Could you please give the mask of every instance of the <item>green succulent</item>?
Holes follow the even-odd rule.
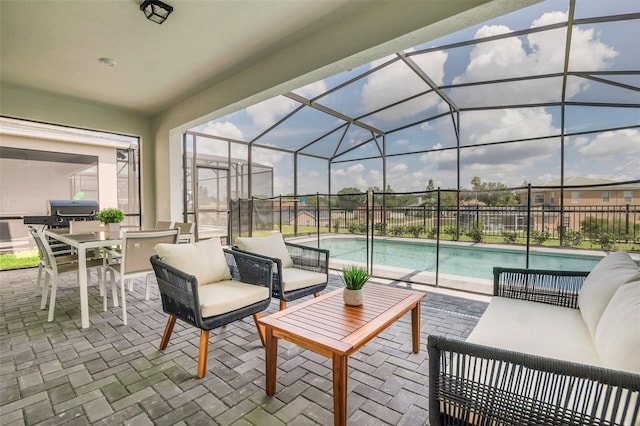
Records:
[[[344,266],[342,270],[341,278],[346,288],[350,290],[358,290],[363,288],[363,287],[372,276],[363,268],[359,266],[354,265]]]

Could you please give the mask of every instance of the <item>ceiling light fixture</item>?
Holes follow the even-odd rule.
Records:
[[[103,57],[101,58],[99,58],[98,61],[102,64],[106,66],[113,67],[117,65],[117,63],[114,59]]]
[[[148,19],[158,24],[162,24],[168,17],[173,11],[173,7],[164,3],[159,0],[146,0],[141,4],[140,8]]]

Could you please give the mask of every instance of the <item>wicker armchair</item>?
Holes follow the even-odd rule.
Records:
[[[502,349],[432,335],[428,337],[429,371],[429,412],[431,425],[591,425],[595,424],[618,425],[633,425],[640,421],[640,374],[615,370]],[[504,297],[528,300],[577,309],[577,296],[587,273],[494,268],[494,295]]]
[[[272,296],[280,300],[279,310],[286,309],[286,303],[312,294],[317,297],[326,288],[328,281],[329,251],[283,241],[285,249],[293,265],[289,267],[283,263],[283,256],[278,255],[277,247],[270,246],[274,249],[268,255],[264,252],[244,249],[236,245],[232,247],[232,251],[247,253],[262,257],[271,260],[275,266],[273,273],[273,291]],[[260,240],[272,237],[258,237],[253,239],[249,238],[244,240]],[[274,235],[276,241],[280,235]]]
[[[151,263],[155,272],[160,292],[163,309],[169,316],[160,345],[161,351],[167,347],[177,318],[201,330],[200,336],[199,355],[197,376],[202,379],[206,372],[208,349],[209,331],[249,316],[253,315],[263,346],[264,344],[264,334],[257,321],[260,317],[260,313],[268,308],[271,300],[272,282],[272,262],[263,258],[224,249],[225,256],[231,275],[231,281],[257,286],[266,287],[263,298],[255,302],[250,302],[242,306],[243,300],[237,301],[241,307],[230,311],[207,317],[203,317],[201,311],[202,307],[200,295],[200,290],[197,278],[160,260],[158,255],[151,257]],[[206,286],[219,286],[222,284],[214,283]]]

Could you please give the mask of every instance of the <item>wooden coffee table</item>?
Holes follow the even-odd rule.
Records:
[[[334,421],[334,425],[346,425],[347,401],[347,358],[409,311],[411,311],[412,337],[412,348],[414,353],[419,353],[420,337],[420,305],[425,293],[377,285],[369,283],[365,286],[364,302],[362,306],[354,307],[345,305],[342,296],[343,289],[339,289],[263,318],[259,319],[260,328],[264,326],[266,350],[266,394],[273,397],[276,389],[277,355],[279,338],[289,341],[333,360]]]

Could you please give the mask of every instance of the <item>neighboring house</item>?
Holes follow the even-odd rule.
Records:
[[[630,220],[627,209],[635,211],[640,204],[640,183],[615,185],[615,181],[604,179],[595,179],[579,177],[569,177],[564,179],[564,203],[561,202],[560,180],[551,181],[532,189],[532,197],[531,201],[533,220],[536,229],[553,231],[560,227],[560,216],[559,207],[563,205],[565,213],[562,219],[562,224],[565,228],[577,231],[581,231],[581,222],[587,218],[592,217],[599,219],[622,221]],[[528,205],[527,192],[521,192],[521,205]]]
[[[319,220],[317,220],[316,215],[316,211],[298,211],[297,218],[298,226],[305,226],[314,227],[318,226],[323,227],[329,227],[329,211],[319,211]],[[290,224],[293,225],[294,223],[293,216],[290,220]]]

